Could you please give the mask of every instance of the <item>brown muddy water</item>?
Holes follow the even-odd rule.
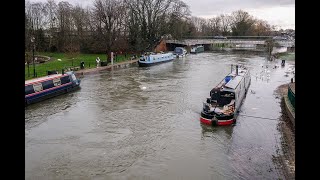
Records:
[[[273,92],[279,85],[288,83],[293,76],[291,72],[295,62],[287,60],[285,68],[280,68],[281,60],[269,63],[263,55],[244,53],[204,53],[192,55],[169,62],[151,67],[139,67],[135,65],[123,69],[109,70],[82,78],[80,90],[32,105],[25,109],[25,179],[191,179],[273,179],[284,178],[283,173],[278,169],[272,158],[282,153],[280,140],[281,134],[277,128],[281,116],[280,99]],[[250,89],[243,103],[236,125],[228,127],[211,127],[200,124],[199,119],[203,101],[209,96],[209,92],[230,70],[230,66],[235,63],[245,64],[251,71],[252,79]],[[255,118],[262,117],[270,119]]]

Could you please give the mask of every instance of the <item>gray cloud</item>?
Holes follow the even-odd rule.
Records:
[[[192,10],[192,15],[197,16],[220,15],[218,14],[225,13],[230,13],[237,10],[242,9],[264,8],[279,6],[284,6],[293,5],[295,4],[295,0],[182,0],[185,2],[189,5],[191,12]]]
[[[94,0],[54,0],[57,4],[62,1],[68,2],[73,5],[79,5],[83,7],[85,7],[89,5],[90,7],[93,4]],[[44,3],[48,1],[46,0],[28,0],[31,2],[42,2]]]

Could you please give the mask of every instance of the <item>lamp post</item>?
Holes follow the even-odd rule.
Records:
[[[31,40],[31,41],[33,45],[32,53],[33,55],[33,69],[34,73],[33,71],[33,77],[36,77],[35,66],[35,64],[34,59],[35,61],[34,54],[35,45],[34,41],[35,43],[35,39],[32,35]]]

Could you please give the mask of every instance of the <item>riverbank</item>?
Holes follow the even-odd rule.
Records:
[[[66,69],[71,68],[79,69],[81,64],[79,63],[84,62],[85,69],[95,69],[96,67],[96,58],[99,57],[102,63],[102,61],[106,61],[106,57],[107,58],[105,54],[83,54],[81,53],[76,55],[72,55],[64,53],[56,53],[40,52],[35,56],[45,56],[50,58],[50,61],[38,64],[35,65],[35,69],[37,77],[39,77],[46,76],[48,71],[57,71],[62,74],[62,69]],[[123,54],[121,55],[117,55],[114,59],[114,64],[123,62],[130,61],[132,56],[129,54]],[[29,71],[27,64],[25,67],[25,80],[32,79],[33,77],[33,65],[29,63]]]
[[[123,62],[118,63],[111,65],[99,67],[89,69],[85,69],[77,71],[75,71],[76,76],[81,77],[84,75],[97,73],[98,72],[103,70],[115,68],[124,67],[131,64],[137,63],[139,59],[134,59],[136,60],[131,60]]]
[[[282,153],[278,151],[278,156],[273,158],[278,167],[283,173],[287,180],[288,179],[295,179],[295,129],[294,125],[288,115],[288,112],[286,108],[285,97],[287,95],[288,91],[288,85],[292,83],[290,83],[288,84],[284,84],[278,87],[276,91],[276,92],[279,96],[281,99],[281,104],[280,102],[281,109],[281,113],[282,113],[279,124],[278,125],[278,129],[281,133],[281,139]]]
[[[294,61],[295,59],[295,53],[290,52],[286,52],[284,53],[279,53],[275,55],[276,57],[276,58],[285,60],[290,61]]]

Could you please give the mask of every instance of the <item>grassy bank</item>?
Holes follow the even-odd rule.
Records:
[[[79,67],[82,60],[85,64],[85,69],[92,68],[96,67],[96,58],[99,57],[101,61],[106,61],[107,58],[105,54],[79,54],[72,59],[67,54],[63,53],[52,53],[40,52],[35,54],[35,55],[39,55],[48,56],[52,59],[50,61],[40,64],[36,64],[35,66],[37,77],[45,76],[47,75],[47,71],[54,70],[61,72],[63,68],[74,67]],[[30,76],[28,76],[28,67],[29,66],[25,65],[25,80],[32,79],[33,77],[33,65],[31,64],[30,63],[29,68]],[[131,55],[117,55],[116,59],[114,59],[114,63],[117,63],[125,61],[130,59]]]
[[[295,53],[291,53],[285,52],[287,53],[280,53],[275,56],[279,59],[288,60],[293,60],[294,62],[295,58]]]

